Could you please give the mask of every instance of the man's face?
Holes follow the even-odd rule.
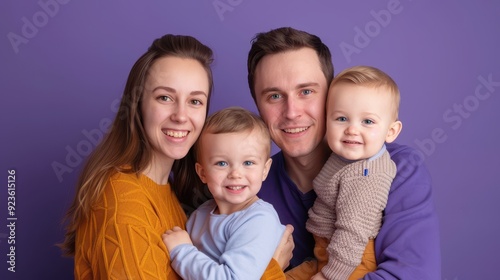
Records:
[[[264,56],[256,67],[255,76],[255,88],[256,104],[261,116],[269,128],[272,139],[285,154],[291,157],[300,157],[310,155],[323,140],[325,135],[325,106],[328,87],[326,78],[321,70],[319,59],[315,51],[309,47],[296,50]]]

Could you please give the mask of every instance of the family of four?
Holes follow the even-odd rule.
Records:
[[[320,38],[304,31],[284,27],[255,35],[248,56],[248,84],[260,116],[239,107],[226,108],[207,117],[213,85],[211,68],[212,50],[191,36],[169,35],[156,39],[131,69],[117,115],[110,130],[88,159],[79,179],[74,200],[68,212],[66,238],[61,245],[66,255],[75,256],[75,279],[417,279],[440,279],[440,248],[437,216],[434,210],[430,177],[424,166],[414,161],[415,151],[411,148],[393,143],[403,127],[398,115],[400,98],[398,86],[388,75],[375,67],[357,66],[344,70],[335,77],[330,51]],[[199,192],[207,187],[212,198],[198,206]],[[281,151],[271,157],[271,140]],[[185,209],[195,209],[187,216]]]

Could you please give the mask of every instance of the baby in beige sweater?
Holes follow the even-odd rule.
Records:
[[[313,182],[317,198],[309,213],[307,228],[315,237],[316,242],[315,255],[318,260],[317,273],[310,279],[358,279],[368,272],[376,269],[373,240],[377,235],[381,227],[383,211],[386,205],[390,186],[396,174],[396,167],[385,148],[385,144],[394,141],[402,129],[402,123],[398,119],[398,113],[400,96],[398,86],[388,75],[376,68],[363,66],[357,66],[342,71],[332,82],[329,89],[327,104],[326,135],[329,146],[333,152],[325,165]]]

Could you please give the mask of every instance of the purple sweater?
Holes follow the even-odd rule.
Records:
[[[382,279],[421,279],[432,280],[441,278],[441,262],[438,219],[434,208],[430,175],[413,148],[393,143],[387,145],[387,149],[396,165],[398,171],[391,187],[381,229],[375,241],[375,250],[378,267],[376,271],[366,275],[363,279],[367,280]],[[269,174],[260,191],[258,196],[274,206],[283,224],[292,224],[295,229],[293,234],[295,245],[291,262],[289,268],[296,266],[306,259],[314,256],[313,252],[314,242],[312,235],[307,231],[305,225],[308,218],[308,210],[313,204],[316,196],[313,190],[305,194],[301,193],[286,173],[283,155],[279,152],[273,156],[273,163]]]

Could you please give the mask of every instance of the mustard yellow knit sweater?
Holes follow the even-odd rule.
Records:
[[[79,228],[76,235],[75,258],[75,265],[74,269],[75,279],[162,279],[166,280],[181,279],[170,266],[170,257],[161,237],[162,233],[175,226],[185,229],[186,216],[170,185],[158,185],[145,175],[137,176],[133,174],[115,173],[108,182],[101,199],[93,207],[90,216]],[[284,274],[276,261],[272,260],[262,279],[284,279]]]

